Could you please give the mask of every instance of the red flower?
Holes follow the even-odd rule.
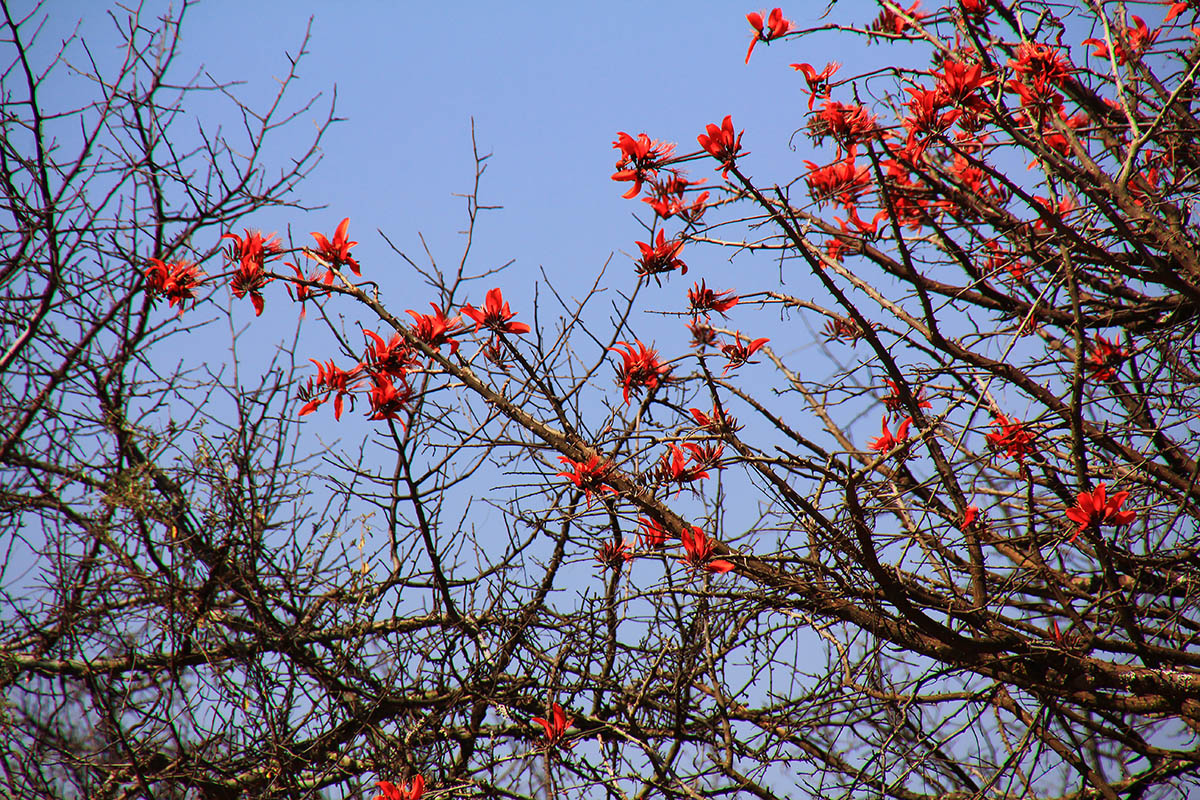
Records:
[[[903,118],[902,122],[912,135],[923,134],[929,135],[942,133],[956,121],[961,112],[957,109],[942,111],[946,104],[938,91],[919,87],[909,87],[904,90],[912,95],[911,100],[906,104],[912,114]]]
[[[544,728],[547,741],[547,747],[554,747],[562,744],[565,733],[573,722],[573,718],[567,717],[561,706],[556,702],[552,704],[551,719],[547,719],[540,717],[534,717],[532,721],[539,724]]]
[[[285,266],[291,267],[296,275],[296,279],[287,287],[288,294],[301,304],[300,319],[306,318],[306,303],[313,295],[313,288],[310,283],[322,283],[327,286],[331,286],[333,281],[333,272],[327,269],[322,273],[320,269],[314,270],[307,278],[297,265],[292,263],[286,263]],[[326,294],[322,290],[320,294]],[[291,291],[294,286],[295,292]]]
[[[721,469],[725,467],[719,463],[724,451],[724,445],[717,443],[711,443],[699,444],[685,441],[684,446],[690,453],[694,463],[693,472],[697,473],[696,477],[703,478],[709,475],[704,471],[710,468]]]
[[[1147,25],[1141,17],[1134,15],[1132,19],[1134,24],[1133,28],[1127,27],[1122,31],[1118,31],[1114,38],[1114,47],[1117,63],[1122,66],[1130,58],[1136,60],[1141,58],[1143,53],[1158,37],[1161,31],[1157,29],[1153,31],[1149,30]],[[1103,40],[1092,38],[1082,41],[1083,45],[1092,45],[1094,49],[1093,55],[1098,58],[1109,58],[1109,49],[1107,43]],[[1168,21],[1172,17],[1168,16],[1164,21]]]
[[[668,444],[668,452],[664,454],[659,464],[658,471],[664,480],[680,483],[687,483],[696,480],[709,478],[709,474],[700,466],[692,467],[687,465],[687,457],[682,448],[674,444]]]
[[[968,505],[965,510],[962,521],[958,526],[959,530],[965,531],[974,525],[978,517],[980,510],[976,505]]]
[[[727,177],[728,170],[732,168],[737,154],[741,149],[740,143],[743,132],[739,132],[735,135],[730,115],[726,115],[720,126],[713,124],[706,125],[706,134],[701,134],[697,138],[701,148],[720,161],[723,172],[723,177]]]
[[[148,291],[167,297],[171,308],[178,303],[182,314],[185,301],[189,299],[195,301],[194,289],[200,284],[203,274],[194,264],[184,260],[177,261],[167,264],[157,258],[149,257],[150,266],[144,271]]]
[[[221,239],[229,238],[235,241],[226,252],[227,257],[232,261],[238,261],[242,263],[251,262],[255,263],[261,268],[267,260],[271,260],[278,257],[282,250],[282,245],[275,237],[274,233],[265,236],[258,230],[244,229],[245,239],[232,233],[222,234]]]
[[[721,351],[729,361],[724,370],[726,373],[730,369],[736,368],[748,363],[758,363],[750,361],[751,356],[770,340],[766,338],[758,338],[743,344],[739,330],[735,335],[735,341],[721,346]]]
[[[838,62],[830,62],[818,73],[813,66],[807,63],[790,64],[793,69],[800,71],[805,77],[809,87],[810,95],[807,109],[812,110],[817,98],[828,98],[830,94],[829,79],[842,65]]]
[[[265,261],[278,257],[282,247],[273,233],[264,237],[260,231],[244,229],[245,239],[231,233],[224,234],[221,238],[229,238],[235,241],[225,253],[231,261],[238,261],[238,266],[230,280],[230,287],[235,297],[240,298],[249,295],[258,317],[264,309],[264,301],[260,290],[273,279],[263,273]]]
[[[666,378],[670,371],[670,366],[659,364],[657,351],[646,347],[640,341],[635,339],[636,351],[633,344],[626,342],[616,342],[617,346],[608,349],[621,355],[624,364],[617,370],[617,381],[622,386],[625,405],[629,404],[631,391],[636,391],[641,388],[655,389]]]
[[[969,64],[950,58],[942,62],[943,71],[932,73],[938,80],[934,90],[943,104],[978,112],[987,107],[987,102],[978,95],[979,91],[995,82],[995,76],[983,76],[983,67],[979,64]]]
[[[1087,367],[1091,373],[1091,377],[1097,380],[1106,380],[1111,378],[1116,374],[1118,367],[1129,357],[1124,348],[1108,340],[1102,336],[1097,336],[1087,357]]]
[[[685,193],[688,187],[701,184],[705,181],[689,181],[677,175],[672,175],[668,180],[652,182],[654,197],[646,197],[642,200],[649,205],[659,217],[666,219],[677,214],[692,222],[698,221],[704,213],[710,192],[706,191],[701,192],[690,205],[685,203]]]
[[[701,529],[695,526],[687,526],[682,530],[681,537],[685,557],[678,561],[694,570],[705,570],[715,573],[724,573],[734,570],[733,562],[721,559],[714,559],[714,544]]]
[[[396,419],[406,411],[406,407],[412,396],[412,391],[402,377],[398,387],[394,384],[392,376],[385,373],[372,373],[370,376],[373,384],[369,397],[371,412],[368,419],[377,420],[387,420]]]
[[[844,341],[854,344],[867,333],[852,319],[836,317],[827,321],[824,327],[826,341]]]
[[[1129,495],[1128,491],[1115,492],[1110,498],[1106,498],[1106,484],[1100,482],[1092,492],[1083,492],[1079,494],[1075,506],[1066,510],[1067,517],[1079,525],[1071,540],[1075,540],[1079,533],[1089,528],[1097,528],[1101,525],[1112,525],[1117,526],[1129,524],[1135,520],[1137,515],[1132,511],[1121,511],[1121,507]]]
[[[832,198],[846,206],[854,205],[860,194],[872,183],[867,168],[857,169],[855,163],[855,156],[852,150],[845,159],[823,167],[806,160],[805,165],[811,170],[806,179],[813,199],[820,203]]]
[[[402,378],[407,374],[408,369],[417,362],[413,351],[398,333],[393,335],[389,342],[385,344],[383,338],[371,330],[363,330],[363,334],[370,339],[364,360],[374,372],[381,372]]]
[[[480,327],[485,327],[494,331],[515,334],[522,334],[527,333],[531,330],[529,326],[523,323],[509,322],[516,314],[511,311],[507,302],[503,300],[501,289],[497,287],[488,292],[482,309],[475,309],[472,305],[468,304],[462,307],[461,312],[475,321],[475,332],[479,331]]]
[[[747,65],[756,44],[761,41],[767,43],[788,33],[792,28],[792,23],[783,18],[781,8],[771,9],[765,25],[762,14],[758,12],[751,12],[746,15],[747,20],[755,32],[747,53],[745,61]]]
[[[715,406],[711,412],[706,413],[694,408],[689,409],[699,428],[712,435],[719,436],[734,432],[740,428],[735,418],[729,416]]]
[[[603,568],[611,568],[619,571],[626,562],[633,560],[633,556],[625,540],[615,541],[606,539],[596,552],[595,559]]]
[[[343,399],[349,396],[353,405],[352,391],[359,385],[351,382],[359,373],[360,367],[356,366],[349,371],[345,371],[335,366],[332,360],[324,364],[313,359],[309,359],[318,367],[318,375],[315,382],[310,378],[306,389],[301,392],[301,398],[307,396],[311,398],[300,410],[299,415],[303,416],[313,411],[326,400],[329,392],[335,392],[334,406],[336,419],[340,419],[343,409]]]
[[[397,786],[387,781],[379,781],[375,784],[381,790],[382,794],[375,797],[374,800],[420,800],[423,794],[425,785],[423,777],[418,773],[410,783]]]
[[[693,288],[688,290],[688,298],[691,310],[695,314],[702,314],[707,318],[710,311],[715,311],[725,316],[727,311],[739,303],[739,298],[732,294],[732,290],[726,290],[719,293],[707,288],[703,279],[701,282],[694,284]]]
[[[613,147],[621,152],[621,157],[614,168],[618,171],[611,176],[614,181],[633,181],[633,186],[621,196],[628,199],[637,195],[641,190],[643,182],[657,176],[657,171],[672,155],[675,145],[650,139],[646,133],[641,133],[635,138],[624,132],[619,132],[617,141],[612,142]]]
[[[573,472],[558,472],[557,476],[565,477],[584,493],[589,505],[593,492],[607,491],[617,495],[617,489],[605,484],[605,480],[611,469],[611,465],[607,461],[603,461],[596,455],[585,463],[575,461],[566,456],[560,456],[558,460],[562,463],[570,465]]]
[[[361,275],[358,262],[349,255],[349,250],[359,242],[347,241],[349,217],[341,221],[336,230],[332,241],[328,240],[323,234],[316,232],[311,233],[318,246],[316,250],[306,249],[305,255],[327,266],[340,269],[344,265],[349,266],[355,275]]]
[[[993,450],[1002,451],[1023,465],[1026,456],[1032,452],[1034,439],[1032,434],[1020,420],[1016,419],[1010,420],[1005,414],[998,414],[992,423],[998,429],[986,435],[986,439],[989,445]]]
[[[868,113],[867,109],[861,105],[849,104],[833,101],[826,101],[821,110],[811,119],[810,126],[813,136],[817,138],[828,134],[833,136],[842,146],[850,147],[876,131],[876,118]]]
[[[703,348],[715,346],[717,334],[714,328],[712,328],[707,319],[701,319],[697,317],[691,320],[687,325],[688,330],[691,332],[692,336],[690,343],[692,347]]]
[[[1189,2],[1186,0],[1181,0],[1178,2],[1171,2],[1171,0],[1161,0],[1165,3],[1170,3],[1170,6],[1164,18],[1164,24],[1169,22],[1189,8]]]
[[[885,415],[882,419],[882,435],[868,442],[870,449],[882,453],[887,453],[908,440],[908,432],[912,419],[906,416],[900,423],[894,436],[889,430],[887,423],[889,417]]]
[[[687,266],[678,256],[684,245],[683,241],[673,239],[669,242],[665,240],[665,232],[660,229],[653,245],[640,241],[636,242],[641,252],[641,258],[637,261],[636,273],[640,276],[651,276],[660,283],[659,275],[670,272],[678,268],[682,274],[686,274]]]
[[[460,343],[451,337],[460,331],[461,321],[460,315],[449,319],[442,310],[433,302],[429,303],[435,312],[431,314],[420,314],[410,309],[406,311],[414,318],[414,324],[412,330],[413,336],[433,349],[440,349],[442,345],[449,343],[451,354],[456,354]]]
[[[638,535],[638,540],[640,544],[648,548],[655,549],[663,547],[666,543],[669,537],[667,531],[657,522],[643,517],[639,517],[638,522],[640,529]]]
[[[1019,77],[1040,91],[1044,90],[1047,85],[1062,86],[1069,80],[1072,69],[1061,48],[1041,43],[1025,42],[1018,46],[1015,58],[1009,60],[1008,64]]]

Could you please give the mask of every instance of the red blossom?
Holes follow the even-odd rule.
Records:
[[[317,249],[305,249],[305,255],[328,267],[340,269],[344,266],[349,266],[355,275],[361,275],[359,264],[349,253],[350,249],[355,246],[358,242],[347,240],[349,217],[341,221],[336,230],[332,242],[319,232],[310,232],[317,244]]]
[[[399,333],[394,334],[386,345],[382,337],[370,330],[363,330],[363,334],[369,339],[368,345],[364,360],[373,372],[382,372],[402,379],[416,362],[415,354]]]
[[[714,469],[721,469],[725,467],[719,463],[724,451],[724,444],[708,442],[702,444],[690,442],[685,442],[683,446],[690,452],[694,464],[693,471],[697,473],[697,477],[703,478],[708,476],[707,472],[701,470]]]
[[[828,98],[830,94],[829,79],[842,65],[838,62],[830,62],[819,72],[809,63],[797,63],[789,65],[794,69],[801,72],[804,76],[808,85],[810,94],[808,102],[808,109],[812,111],[815,101],[819,98]]]
[[[186,260],[180,260],[167,264],[157,258],[151,257],[147,259],[150,264],[144,271],[147,291],[167,297],[169,307],[173,307],[178,303],[181,314],[188,299],[195,301],[194,289],[201,284],[203,274],[197,266]]]
[[[1127,359],[1128,355],[1124,348],[1102,336],[1097,336],[1088,352],[1086,365],[1093,379],[1100,380],[1106,380],[1112,378],[1121,364]]]
[[[845,104],[835,101],[826,101],[819,112],[813,116],[810,126],[814,136],[818,138],[825,135],[832,135],[840,145],[848,148],[864,140],[877,131],[876,117],[870,114],[864,106],[856,104]]]
[[[992,423],[997,429],[986,435],[986,441],[991,448],[996,451],[1002,451],[1008,456],[1023,464],[1025,457],[1033,451],[1034,436],[1019,419],[1011,419],[1003,414],[998,414]]]
[[[460,315],[449,319],[439,306],[431,302],[430,304],[434,311],[434,314],[421,314],[411,309],[406,311],[414,318],[414,324],[411,330],[415,338],[424,343],[431,348],[439,350],[444,344],[449,344],[451,354],[456,354],[460,343],[452,337],[460,331],[462,323]]]
[[[776,8],[771,10],[765,23],[762,15],[759,11],[746,14],[746,19],[754,30],[754,34],[745,58],[745,63],[748,63],[757,43],[761,41],[768,44],[773,40],[785,35],[792,29],[792,22],[783,18],[781,8]]]
[[[707,318],[710,311],[715,311],[725,316],[727,312],[739,302],[739,298],[732,294],[732,290],[717,292],[706,287],[704,280],[693,285],[692,289],[688,289],[688,300],[693,314],[702,314]]]
[[[698,466],[688,466],[688,459],[682,448],[672,443],[668,445],[668,452],[664,454],[658,465],[658,473],[664,480],[681,484],[708,478],[708,473]]]
[[[412,390],[404,379],[400,378],[400,385],[396,385],[391,375],[384,373],[372,373],[370,377],[373,384],[368,397],[371,409],[370,420],[389,420],[396,419],[407,410],[407,405],[412,397]]]
[[[501,289],[497,286],[488,292],[482,309],[476,309],[470,304],[463,306],[461,310],[463,314],[471,318],[475,323],[475,333],[483,326],[498,333],[522,334],[530,332],[530,327],[523,323],[509,321],[517,314],[510,310],[508,303],[503,299]]]
[[[691,320],[687,325],[688,330],[691,332],[692,336],[690,343],[692,347],[701,348],[714,347],[717,339],[717,332],[709,323],[707,319],[703,319],[696,317]]]
[[[826,341],[843,341],[853,344],[866,335],[862,328],[854,320],[837,317],[827,321],[824,327]]]
[[[980,510],[978,506],[972,505],[968,505],[965,510],[962,520],[957,527],[964,532],[970,528],[976,523]]]
[[[668,365],[659,364],[657,351],[647,347],[636,338],[634,343],[619,342],[608,350],[620,354],[623,363],[617,370],[617,382],[622,386],[625,405],[630,403],[630,394],[643,388],[652,389],[656,388],[660,382],[665,381],[671,369]]]
[[[984,76],[982,64],[970,64],[948,57],[942,64],[942,72],[931,73],[938,79],[934,90],[942,104],[977,112],[983,111],[987,106],[987,101],[978,94],[981,90],[995,83],[995,75]]]
[[[260,290],[273,279],[263,272],[265,262],[277,257],[283,248],[273,233],[264,237],[261,231],[245,229],[245,239],[232,233],[222,234],[222,239],[228,238],[234,240],[226,252],[227,258],[238,263],[230,282],[230,287],[235,297],[240,298],[249,295],[258,317],[264,309],[264,301]]]
[[[700,192],[690,204],[685,202],[685,193],[688,187],[703,184],[704,180],[690,182],[676,173],[665,181],[651,181],[653,196],[642,198],[655,212],[659,217],[666,219],[678,215],[691,222],[697,222],[703,215],[710,192],[706,191]]]
[[[611,465],[606,461],[602,461],[598,455],[594,455],[586,462],[577,462],[566,456],[560,456],[558,460],[562,463],[570,466],[571,472],[557,472],[557,476],[565,477],[583,492],[589,504],[594,492],[607,491],[617,495],[617,490],[604,482],[611,470]]]
[[[868,442],[870,449],[882,453],[887,453],[908,440],[908,433],[912,420],[906,416],[899,424],[894,436],[888,428],[888,415],[882,417],[882,435]]]
[[[689,411],[699,428],[712,435],[719,436],[734,432],[740,428],[735,419],[725,413],[715,405],[710,412],[703,412],[696,408],[690,408]]]
[[[672,155],[676,145],[652,140],[645,132],[641,133],[635,138],[624,132],[619,132],[617,140],[612,143],[613,147],[621,152],[621,157],[615,165],[616,172],[611,176],[612,180],[633,182],[631,188],[621,196],[627,199],[634,197],[640,192],[644,181],[650,180],[657,176],[657,172]]]
[[[638,522],[639,526],[638,541],[643,546],[652,549],[656,549],[664,547],[669,538],[669,533],[657,522],[643,517],[639,517]]]
[[[1080,532],[1090,528],[1097,528],[1101,525],[1112,525],[1117,526],[1131,524],[1137,517],[1135,511],[1122,511],[1121,507],[1130,494],[1126,491],[1117,492],[1106,498],[1106,483],[1099,483],[1093,491],[1080,493],[1074,506],[1066,510],[1067,517],[1079,525],[1071,540],[1073,542]]]
[[[806,179],[813,199],[820,203],[830,199],[847,206],[854,204],[863,191],[870,185],[871,181],[868,171],[865,167],[860,169],[856,167],[853,148],[844,159],[822,167],[810,161],[803,161],[810,171]]]
[[[376,796],[373,800],[420,800],[424,792],[425,782],[422,776],[418,773],[411,782],[399,786],[387,781],[379,781],[375,784],[381,790],[382,794]]]
[[[625,563],[632,560],[633,556],[629,549],[628,543],[623,539],[619,541],[607,540],[597,549],[595,556],[596,561],[604,568],[611,568],[619,571]]]
[[[757,363],[750,360],[754,353],[769,341],[768,337],[760,338],[743,342],[739,330],[735,335],[735,341],[721,345],[722,354],[729,360],[724,372],[736,368],[748,363]]]
[[[305,319],[307,310],[305,303],[314,296],[313,283],[320,283],[331,287],[333,280],[333,273],[329,270],[316,269],[306,277],[297,264],[289,263],[284,264],[295,272],[296,277],[287,288],[288,294],[301,304],[300,318]],[[328,293],[323,290],[317,292],[322,295]]]
[[[706,134],[702,134],[697,137],[698,142],[702,149],[722,163],[718,169],[722,169],[723,177],[727,177],[728,171],[733,167],[735,159],[741,148],[740,142],[744,131],[735,134],[731,116],[727,115],[719,126],[711,123],[706,125]]]
[[[734,564],[730,561],[714,558],[714,542],[697,526],[685,526],[681,534],[681,539],[684,550],[684,558],[678,561],[694,570],[704,570],[719,574],[734,570]]]
[[[913,95],[906,105],[911,113],[903,118],[902,123],[910,132],[910,136],[940,134],[950,127],[957,120],[961,113],[959,109],[953,108],[943,111],[946,105],[940,92],[922,87],[908,87],[904,90]]]
[[[357,365],[348,372],[339,368],[331,360],[323,364],[314,359],[310,359],[317,366],[318,374],[315,383],[311,377],[307,386],[301,394],[302,399],[306,396],[310,398],[300,411],[298,415],[303,416],[314,411],[327,399],[330,392],[335,393],[334,403],[335,419],[340,419],[343,409],[344,397],[350,397],[353,405],[353,397],[351,393],[359,384],[353,380],[359,375],[361,367]]]
[[[1142,17],[1132,15],[1133,27],[1126,26],[1114,36],[1115,61],[1122,66],[1130,59],[1136,60],[1141,58],[1144,52],[1158,37],[1161,31],[1157,29],[1151,32]],[[1109,58],[1110,52],[1107,42],[1101,39],[1090,38],[1083,41],[1082,44],[1094,46],[1093,55],[1098,58]],[[1168,16],[1164,21],[1168,21],[1172,17]]]
[[[535,716],[532,721],[539,724],[544,728],[547,741],[547,747],[555,747],[563,743],[564,734],[573,722],[573,718],[567,717],[561,705],[556,702],[552,704],[550,719]]]
[[[665,240],[665,232],[660,229],[653,245],[640,241],[636,242],[641,252],[641,256],[637,263],[636,272],[639,276],[650,276],[660,283],[659,275],[679,269],[683,275],[687,273],[687,265],[678,256],[684,245],[683,241],[675,239],[669,241]]]

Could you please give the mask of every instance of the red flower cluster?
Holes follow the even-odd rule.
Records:
[[[714,436],[722,436],[736,431],[741,428],[737,423],[736,419],[726,414],[715,405],[712,411],[706,413],[691,407],[689,411],[700,429]]]
[[[694,570],[703,570],[719,574],[731,571],[735,568],[733,563],[727,560],[714,558],[715,552],[714,542],[699,528],[695,526],[689,526],[684,528],[681,534],[684,556],[679,562]]]
[[[707,320],[710,311],[715,311],[726,317],[726,312],[739,303],[739,298],[729,290],[718,292],[707,288],[704,279],[698,283],[694,284],[693,288],[688,290],[688,299],[693,316],[702,314]]]
[[[807,108],[812,111],[815,101],[819,98],[828,98],[830,95],[829,78],[840,68],[841,64],[837,62],[830,62],[819,72],[811,65],[807,63],[796,63],[789,65],[804,75],[809,88],[810,95]]]
[[[470,304],[463,306],[461,310],[463,314],[471,318],[475,323],[475,330],[477,333],[482,326],[498,333],[522,334],[530,332],[531,328],[527,324],[510,321],[517,314],[511,311],[508,303],[503,299],[501,289],[497,287],[488,291],[483,308],[478,310]]]
[[[318,372],[316,380],[309,378],[307,386],[300,390],[300,397],[308,400],[299,412],[299,416],[304,416],[314,411],[323,403],[327,401],[330,393],[334,394],[335,419],[339,419],[343,411],[344,399],[349,396],[353,406],[353,396],[351,392],[360,384],[355,380],[361,375],[361,365],[357,365],[348,371],[338,368],[331,359],[326,364],[310,359],[317,366]]]
[[[750,360],[755,353],[770,340],[764,337],[744,342],[738,330],[733,342],[723,344],[720,348],[723,354],[728,360],[724,373],[748,363],[757,363]]]
[[[803,161],[810,171],[806,179],[813,199],[821,203],[830,198],[848,208],[853,207],[859,197],[870,185],[871,181],[866,167],[856,168],[853,146],[850,153],[844,159],[822,167],[810,161]]]
[[[1107,380],[1115,376],[1120,365],[1128,358],[1128,354],[1123,347],[1106,339],[1102,336],[1097,336],[1087,356],[1086,365],[1093,379],[1098,380]]]
[[[623,131],[618,133],[618,139],[613,142],[613,147],[621,152],[621,157],[615,165],[616,172],[610,177],[615,181],[629,181],[634,185],[621,196],[627,199],[634,197],[641,191],[643,182],[655,180],[659,171],[669,161],[676,145],[653,140],[645,133],[640,133],[636,138]]]
[[[1100,482],[1092,492],[1083,492],[1079,494],[1075,505],[1066,511],[1066,516],[1078,525],[1076,532],[1072,537],[1071,541],[1075,540],[1079,533],[1090,528],[1097,528],[1101,525],[1126,525],[1134,521],[1137,515],[1132,511],[1122,511],[1121,507],[1130,494],[1126,491],[1116,492],[1110,497],[1106,497],[1106,484]]]
[[[890,414],[896,414],[904,408],[904,404],[900,395],[899,389],[896,383],[890,379],[886,379],[886,383],[890,392],[881,399]],[[923,397],[924,389],[919,386],[913,394],[919,408],[931,408],[931,403]]]
[[[532,721],[539,724],[544,728],[547,741],[546,746],[552,748],[564,743],[564,735],[573,722],[573,717],[567,717],[561,705],[556,702],[552,705],[551,718],[533,717]]]
[[[899,424],[894,436],[888,428],[888,415],[882,417],[882,435],[868,442],[870,449],[882,453],[888,453],[898,446],[908,441],[908,433],[912,420],[906,416]]]
[[[728,171],[733,168],[735,159],[741,148],[741,139],[743,132],[735,134],[730,114],[723,119],[720,126],[713,124],[706,125],[706,133],[697,137],[698,142],[702,149],[721,162],[720,168],[724,177],[728,177]]]
[[[746,19],[755,31],[745,58],[747,65],[756,46],[760,41],[768,44],[773,40],[786,35],[792,28],[792,22],[783,18],[781,8],[776,7],[770,11],[765,23],[761,12],[751,12],[746,15]]]
[[[414,320],[414,324],[411,329],[413,336],[431,348],[440,350],[443,345],[449,344],[451,354],[456,354],[460,343],[452,337],[460,332],[462,323],[460,315],[449,319],[442,309],[436,303],[429,303],[434,310],[434,314],[421,314],[411,309],[406,311]]]
[[[718,461],[723,453],[723,445],[704,445],[688,442],[682,448],[675,444],[668,444],[668,452],[664,454],[659,464],[658,473],[663,480],[681,484],[709,478],[708,468],[721,468]],[[683,452],[685,448],[690,453],[690,457]]]
[[[633,556],[629,549],[628,543],[622,539],[621,541],[605,540],[596,552],[595,559],[603,568],[620,570],[625,563],[632,560]]]
[[[651,276],[661,285],[660,275],[679,269],[683,275],[687,273],[687,265],[677,256],[684,246],[684,241],[674,239],[666,241],[664,231],[660,229],[653,245],[640,241],[636,242],[641,252],[641,258],[637,261],[636,273],[640,276]]]
[[[1132,15],[1133,27],[1123,25],[1114,38],[1113,52],[1118,65],[1124,65],[1127,60],[1139,60],[1158,37],[1161,31],[1157,29],[1151,32],[1142,17]],[[1098,58],[1109,58],[1110,52],[1106,41],[1094,38],[1083,40],[1082,44],[1094,46],[1093,55]],[[1172,17],[1168,14],[1167,21]]]
[[[664,547],[669,537],[668,532],[657,522],[643,517],[639,517],[638,522],[639,526],[638,541],[643,546],[652,549],[656,549]]]
[[[376,796],[373,800],[420,800],[424,792],[425,784],[423,777],[417,774],[410,783],[399,786],[387,781],[380,781],[375,784],[381,790],[382,794]]]
[[[169,308],[179,304],[179,312],[183,313],[185,301],[189,299],[195,301],[194,289],[200,285],[203,275],[196,265],[184,260],[180,260],[167,264],[157,258],[151,257],[147,259],[151,264],[144,271],[147,291],[167,297]]]
[[[653,389],[666,380],[671,368],[659,363],[657,351],[646,347],[636,338],[634,343],[624,342],[617,342],[617,346],[608,349],[622,356],[622,364],[617,370],[617,382],[622,386],[625,405],[630,403],[630,394],[642,388]]]
[[[264,308],[264,300],[261,293],[262,288],[273,279],[265,275],[264,268],[266,261],[278,258],[282,250],[282,246],[273,233],[264,237],[261,231],[245,229],[245,239],[232,233],[223,234],[221,239],[232,239],[233,243],[226,251],[227,259],[238,263],[230,282],[230,287],[235,297],[240,298],[249,295],[257,316],[261,315]]]
[[[586,500],[590,503],[593,493],[607,491],[613,494],[617,494],[617,490],[604,482],[612,469],[608,461],[602,461],[598,455],[594,455],[586,462],[577,462],[566,456],[560,456],[558,460],[562,463],[570,466],[571,472],[558,472],[557,476],[565,477],[584,493]]]
[[[997,429],[987,434],[986,439],[989,446],[996,451],[1001,451],[1021,464],[1024,464],[1024,458],[1033,451],[1034,436],[1019,419],[1009,419],[1005,414],[998,414],[992,423]]]
[[[359,263],[349,255],[350,249],[359,243],[347,239],[349,217],[341,221],[336,230],[332,241],[326,238],[323,234],[316,232],[310,232],[317,244],[317,249],[308,249],[304,251],[307,257],[316,260],[328,268],[340,269],[344,266],[349,266],[355,275],[361,275]]]

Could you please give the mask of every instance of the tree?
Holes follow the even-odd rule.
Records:
[[[1200,783],[1200,617],[1197,312],[1200,264],[1192,205],[1199,159],[1192,89],[1200,63],[1191,4],[1143,4],[1154,26],[1117,5],[965,0],[933,11],[883,2],[876,20],[800,29],[779,10],[747,15],[757,47],[823,35],[890,48],[891,68],[863,73],[799,63],[807,171],[776,178],[729,116],[706,127],[691,152],[643,134],[617,133],[615,181],[646,202],[647,234],[623,283],[574,301],[550,291],[559,312],[514,303],[502,274],[473,278],[469,264],[485,157],[477,153],[465,251],[453,270],[402,258],[428,285],[431,308],[390,308],[353,252],[351,221],[299,244],[232,226],[251,198],[280,201],[308,162],[267,191],[242,192],[256,162],[243,164],[229,202],[181,218],[162,209],[186,194],[189,170],[161,158],[173,109],[140,90],[112,94],[144,126],[135,160],[72,172],[42,146],[34,69],[22,67],[25,137],[6,133],[8,200],[19,223],[5,238],[7,280],[28,282],[4,300],[5,331],[17,379],[4,381],[3,499],[8,537],[36,549],[36,592],[4,595],[4,670],[11,730],[4,761],[13,796],[302,796],[381,792],[383,797],[541,795],[831,797],[1187,797]],[[329,336],[304,381],[284,368],[254,390],[169,368],[149,346],[188,327],[197,300],[232,296],[268,319],[292,297]],[[700,247],[753,262],[732,289],[679,285]],[[143,187],[176,182],[128,212],[128,240],[82,197],[114,197],[111,174]],[[316,464],[303,459],[297,424],[336,427],[357,444]],[[644,310],[668,310],[678,345],[646,343]],[[196,385],[225,389],[229,414],[196,404]],[[88,193],[57,192],[56,175],[84,175]],[[800,352],[823,325],[824,361]],[[707,190],[683,169],[716,165]],[[23,22],[9,18],[10,44],[21,55]]]

